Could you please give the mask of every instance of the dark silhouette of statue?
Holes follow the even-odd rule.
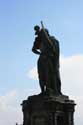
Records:
[[[57,95],[61,94],[61,83],[59,69],[59,43],[57,39],[56,39],[52,36],[50,36],[48,30],[44,28],[43,24],[42,23],[42,27],[40,30],[40,27],[38,25],[34,27],[36,38],[35,36],[35,40],[33,45],[32,50],[35,54],[39,54],[39,58],[37,64],[38,73],[39,81],[40,86],[41,90],[42,93],[46,92],[53,93]]]
[[[68,96],[61,93],[61,83],[59,69],[59,55],[60,51],[59,46],[59,42],[55,37],[50,35],[47,29],[45,29],[42,22],[41,23],[42,27],[39,27],[37,24],[34,28],[35,32],[35,39],[33,45],[32,50],[34,53],[39,55],[39,57],[37,63],[37,67],[39,80],[39,84],[41,89],[41,93],[34,95],[29,96],[25,101],[24,99],[22,103],[23,119],[23,125],[74,125],[74,116],[73,116],[75,109],[75,104],[74,100],[70,100]]]

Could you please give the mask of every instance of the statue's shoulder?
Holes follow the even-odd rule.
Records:
[[[53,43],[54,44],[60,45],[59,44],[59,42],[54,36],[50,36],[50,38]]]
[[[57,42],[59,41],[53,36],[50,36],[51,39]]]

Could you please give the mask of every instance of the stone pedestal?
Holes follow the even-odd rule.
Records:
[[[46,96],[41,94],[39,95],[30,96],[27,100],[24,100],[22,104],[23,114],[23,125],[74,125],[74,122],[73,117],[75,104],[74,101],[70,100],[69,100],[68,96],[61,95],[59,96]]]

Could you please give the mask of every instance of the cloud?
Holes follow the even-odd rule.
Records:
[[[75,115],[75,125],[83,125],[83,96],[77,96],[73,97],[76,101],[77,104],[75,110],[76,108]]]
[[[78,55],[70,57],[64,58],[66,57],[61,57],[61,62],[60,60],[61,64],[61,69],[60,67],[61,75],[62,84],[62,88],[66,93],[67,91],[70,95],[74,94],[72,95],[77,95],[81,96],[82,94],[83,86],[82,82],[83,84],[83,76],[82,78],[83,70],[83,55]]]
[[[16,122],[20,124],[21,125],[23,122],[23,117],[22,108],[20,104],[21,104],[23,100],[27,99],[27,97],[33,94],[38,94],[39,90],[34,88],[30,89],[27,89],[29,90],[25,89],[20,90],[22,89],[17,90],[19,89],[14,89],[8,92],[2,96],[0,96],[0,125],[15,125],[16,123]]]
[[[7,93],[3,96],[0,96],[0,125],[10,125],[8,124],[12,125],[16,125],[15,124],[17,121],[19,122],[22,122],[22,113],[21,109],[20,102],[18,102],[19,98],[18,95],[18,91],[17,90],[13,90]]]
[[[30,79],[38,80],[37,67],[36,66],[32,68],[27,75]]]
[[[75,100],[76,104],[77,104],[76,108],[75,117],[75,125],[79,125],[77,124],[82,125],[83,123],[83,118],[82,120],[83,114],[83,95],[82,97],[83,93],[83,55],[76,55],[68,57],[61,56],[60,59],[60,72],[61,76],[62,88],[62,93],[66,95],[69,95],[70,98]],[[31,69],[28,74],[28,77],[32,79],[36,79],[37,80],[38,78],[37,71],[36,67],[35,67]]]

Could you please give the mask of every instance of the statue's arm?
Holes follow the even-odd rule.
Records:
[[[32,50],[32,52],[39,55],[41,54],[41,52],[37,50],[39,49],[36,49],[33,45]]]
[[[41,54],[39,50],[40,50],[39,47],[39,37],[36,37],[32,48],[32,52],[39,55]]]

